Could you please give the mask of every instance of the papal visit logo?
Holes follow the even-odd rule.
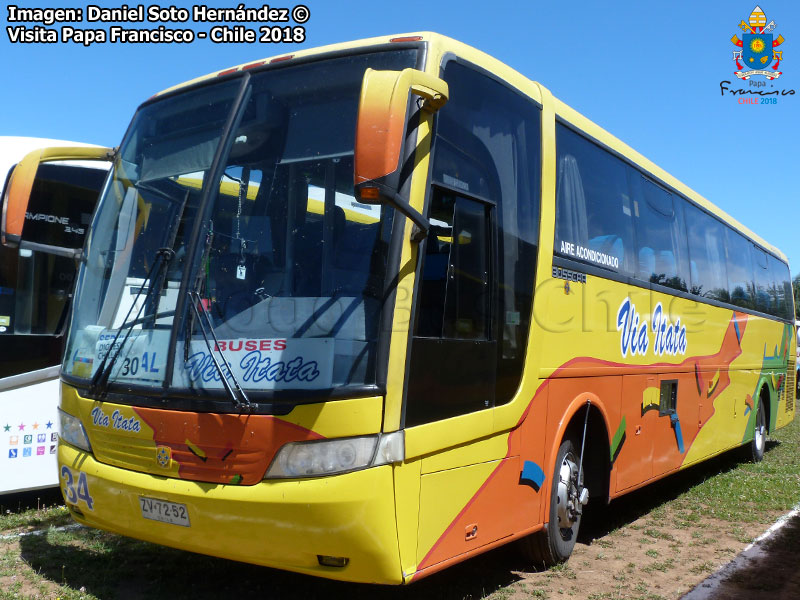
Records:
[[[782,35],[772,36],[776,26],[774,21],[767,22],[766,15],[760,7],[756,6],[750,15],[747,24],[743,19],[738,25],[744,33],[741,40],[736,34],[731,38],[731,42],[741,49],[733,52],[733,59],[738,70],[734,73],[739,79],[746,80],[759,75],[771,80],[779,78],[782,74],[778,69],[783,58],[782,52],[775,49],[785,41]],[[774,60],[774,64],[770,65]]]

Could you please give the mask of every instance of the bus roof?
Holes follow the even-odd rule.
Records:
[[[786,255],[721,209],[616,137],[595,123],[553,96],[543,85],[534,81],[489,55],[468,45],[443,35],[432,32],[413,32],[376,37],[301,50],[290,54],[282,54],[253,61],[211,73],[158,92],[155,97],[217,77],[278,62],[282,63],[293,59],[402,42],[425,42],[428,47],[428,65],[438,65],[445,54],[454,54],[483,68],[497,76],[541,104],[543,97],[553,97],[555,113],[558,117],[570,123],[603,144],[649,172],[712,214],[725,221],[786,262]]]
[[[56,147],[70,147],[74,146],[85,147],[100,147],[93,144],[46,138],[15,136],[0,136],[0,190],[2,190],[11,168],[29,153],[39,148]],[[69,161],[69,164],[107,170],[109,166],[106,162],[92,161]]]

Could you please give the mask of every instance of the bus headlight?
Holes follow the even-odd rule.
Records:
[[[60,436],[62,440],[87,452],[92,451],[88,437],[80,419],[65,412],[59,408],[58,411],[60,422]]]
[[[404,459],[404,439],[402,430],[391,434],[299,442],[291,442],[283,446],[273,460],[264,479],[312,477],[342,473],[375,466],[399,462]]]

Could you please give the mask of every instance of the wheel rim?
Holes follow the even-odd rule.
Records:
[[[558,507],[557,516],[559,528],[562,532],[562,537],[576,524],[580,517],[580,508],[578,484],[578,466],[572,453],[571,452],[566,454],[559,468],[559,480],[557,488],[557,501]]]
[[[759,407],[755,429],[755,445],[758,452],[761,453],[764,449],[766,433],[765,428],[763,414],[763,405]]]

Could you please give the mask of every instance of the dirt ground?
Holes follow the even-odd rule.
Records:
[[[761,545],[761,551],[754,552],[755,557],[743,560],[745,564],[724,576],[719,584],[713,587],[710,582],[702,584],[692,593],[693,598],[708,600],[797,600],[800,596],[800,571],[797,567],[797,559],[800,554],[800,515],[795,515],[783,527]]]
[[[518,583],[497,592],[496,598],[557,598],[594,599],[608,598],[675,599],[680,598],[699,584],[709,575],[725,565],[767,528],[763,523],[737,524],[704,517],[702,505],[688,513],[667,505],[648,510],[643,515],[617,527],[596,524],[581,535],[572,557],[564,566],[542,572],[516,571]],[[613,505],[607,509],[607,514],[616,515],[620,507]],[[636,512],[635,506],[622,507],[624,513]],[[721,592],[715,599],[730,598]],[[745,594],[740,598],[753,598]]]

